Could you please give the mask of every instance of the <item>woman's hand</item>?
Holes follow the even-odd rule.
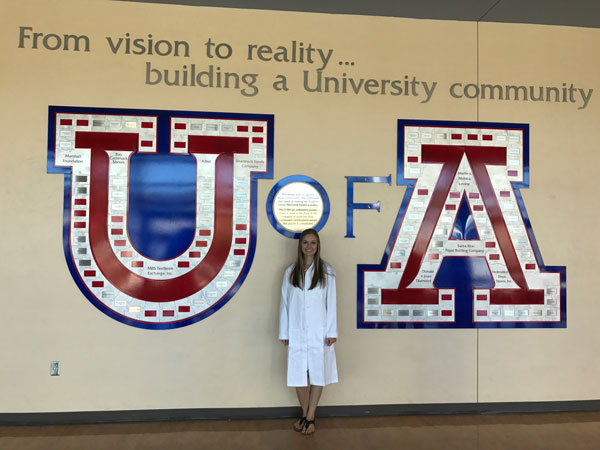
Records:
[[[288,346],[289,342],[289,340],[287,339],[282,339],[281,342],[282,342],[284,346]]]
[[[333,344],[337,341],[337,338],[326,338],[326,344],[327,346],[331,346]]]

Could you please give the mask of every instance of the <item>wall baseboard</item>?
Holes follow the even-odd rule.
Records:
[[[214,408],[102,411],[44,412],[20,413],[0,413],[0,426],[25,426],[138,422],[207,420],[260,420],[298,417],[299,407],[265,407],[263,408]],[[517,402],[483,403],[421,404],[348,405],[344,406],[323,406],[319,407],[317,416],[322,418],[333,417],[365,417],[409,415],[464,414],[546,413],[567,412],[600,411],[600,400],[585,400],[581,401]]]

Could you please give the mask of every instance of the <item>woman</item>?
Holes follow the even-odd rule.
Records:
[[[338,381],[335,355],[333,343],[337,341],[336,296],[335,270],[320,258],[320,241],[317,232],[313,229],[302,231],[298,244],[296,263],[287,268],[283,279],[280,312],[280,321],[279,338],[288,349],[287,385],[295,388],[302,410],[302,416],[294,425],[294,429],[307,435],[315,433],[315,412],[324,386]]]

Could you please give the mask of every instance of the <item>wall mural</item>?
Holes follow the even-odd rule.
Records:
[[[181,327],[198,321],[217,311],[236,293],[250,270],[255,250],[256,232],[257,181],[262,178],[272,178],[274,116],[194,112],[63,107],[51,106],[49,110],[48,173],[65,173],[63,244],[68,267],[78,287],[90,302],[107,315],[123,323],[141,328],[162,329]]]
[[[235,295],[251,268],[256,242],[257,181],[261,178],[273,178],[273,116],[195,112],[59,107],[51,106],[49,112],[48,173],[65,175],[63,241],[68,267],[79,289],[97,308],[118,321],[141,328],[164,329],[186,326],[213,314]],[[400,120],[398,126],[397,184],[408,186],[380,264],[357,265],[358,328],[566,327],[566,267],[545,267],[519,189],[529,187],[529,127],[521,124]],[[276,183],[266,200],[267,216],[277,232],[295,239],[303,228],[324,227],[331,207],[326,191],[314,178],[295,174]],[[347,238],[353,238],[353,216],[355,209],[380,209],[380,203],[355,203],[353,195],[354,183],[391,183],[391,177],[347,177]]]
[[[408,186],[380,264],[358,265],[358,309],[357,322],[359,328],[467,328],[500,327],[566,327],[566,267],[545,267],[519,189],[529,187],[529,126],[521,124],[400,120],[398,126],[397,184]]]

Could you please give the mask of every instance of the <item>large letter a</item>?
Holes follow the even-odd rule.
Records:
[[[528,129],[527,125],[423,121],[399,121],[398,184],[408,187],[381,265],[358,265],[358,327],[436,327],[457,328],[480,327],[566,327],[565,283],[566,271],[565,267],[544,267],[519,190],[528,186]]]

